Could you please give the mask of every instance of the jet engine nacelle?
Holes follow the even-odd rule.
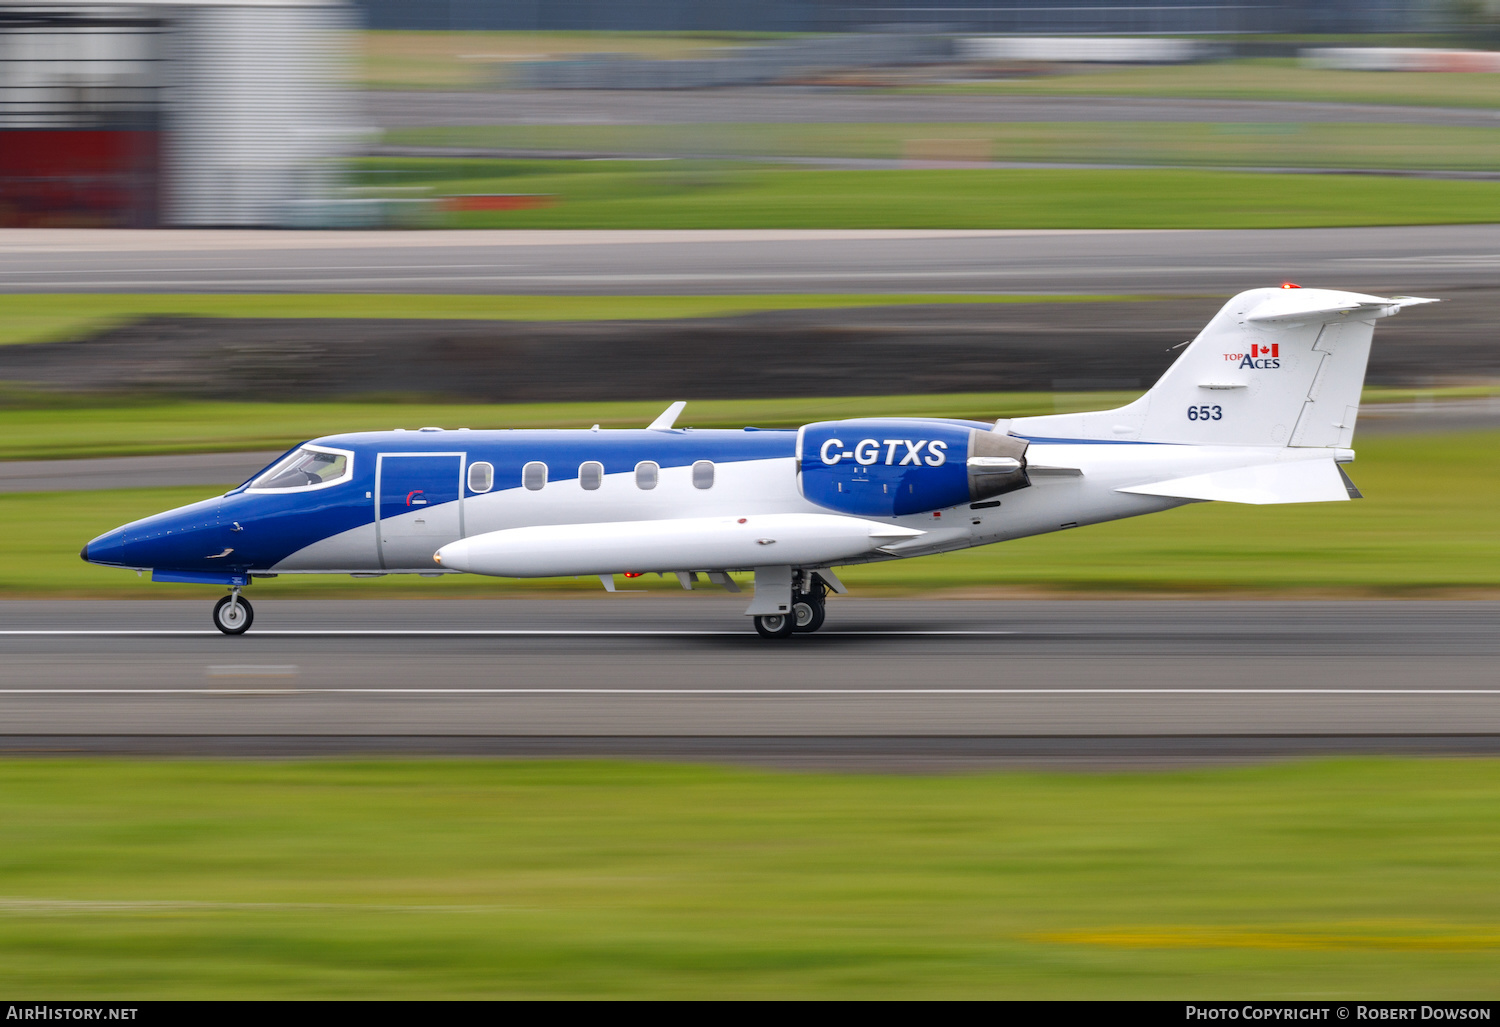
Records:
[[[899,516],[930,511],[991,498],[1029,485],[1025,461],[1026,440],[959,424],[911,419],[855,419],[808,424],[799,433],[799,484],[805,499],[831,510],[868,516]]]

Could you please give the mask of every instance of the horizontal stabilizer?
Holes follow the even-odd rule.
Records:
[[[1334,501],[1347,501],[1350,497],[1344,476],[1332,458],[1277,463],[1219,471],[1148,484],[1119,488],[1118,492],[1196,500],[1231,502],[1256,505]]]
[[[1412,306],[1437,302],[1433,299],[1403,296],[1385,297],[1339,290],[1302,288],[1286,282],[1281,288],[1250,289],[1231,298],[1144,396],[1118,409],[1015,418],[1006,423],[1009,432],[1031,440],[1055,439],[1326,450],[1351,448],[1376,322]],[[1033,462],[1028,469],[1034,482],[1040,472]]]
[[[1306,290],[1283,290],[1273,294],[1246,314],[1244,319],[1252,324],[1268,325],[1296,322],[1321,322],[1350,315],[1377,318],[1394,315],[1404,307],[1439,302],[1435,299],[1416,297],[1400,297],[1386,298],[1353,293],[1310,289]]]

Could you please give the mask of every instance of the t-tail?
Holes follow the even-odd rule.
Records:
[[[1302,288],[1289,284],[1243,292],[1229,301],[1142,398],[1114,410],[1017,418],[1010,423],[1011,432],[1032,439],[1152,443],[1279,450],[1234,469],[1120,490],[1183,498],[1267,503],[1312,501],[1358,495],[1336,464],[1349,459],[1375,323],[1405,307],[1438,301],[1414,297],[1386,298],[1333,290]],[[1228,452],[1226,462],[1241,464]]]

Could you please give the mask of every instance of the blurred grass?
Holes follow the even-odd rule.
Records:
[[[1146,773],[997,773],[909,776],[815,774],[609,762],[420,760],[352,762],[12,760],[1,761],[0,989],[32,998],[1157,998],[1484,998],[1492,996],[1500,920],[1500,764],[1492,760],[1357,759],[1242,768]]]
[[[1037,75],[960,83],[911,86],[897,91],[913,93],[1116,96],[1249,100],[1269,100],[1482,108],[1500,107],[1500,92],[1491,73],[1368,72],[1323,70],[1305,67],[1295,58],[1263,58],[1196,64],[1083,71],[1071,74]]]
[[[477,428],[586,428],[595,423],[608,428],[645,427],[665,408],[665,401],[639,401],[503,404],[353,402],[257,403],[197,401],[109,407],[64,405],[50,409],[0,409],[0,460],[278,449],[325,434],[429,425]],[[1118,405],[1135,397],[1136,393],[974,393],[932,395],[693,401],[679,422],[692,427],[795,427],[812,421],[851,416],[951,416],[994,420],[999,409],[1015,415],[1093,409],[1095,404]]]
[[[7,397],[20,405],[0,408],[0,460],[21,460],[282,449],[310,438],[334,433],[435,425],[477,428],[585,428],[596,423],[608,428],[644,427],[664,409],[664,400],[511,404],[475,404],[374,400],[299,402],[162,401],[155,398],[106,406],[97,398],[18,391]],[[1139,391],[1058,393],[998,392],[691,401],[681,423],[699,428],[796,427],[815,421],[862,416],[930,416],[990,420],[1005,417],[1112,408],[1137,398]],[[1417,389],[1365,388],[1362,402],[1428,402],[1500,395],[1500,384]]]
[[[914,93],[1117,96],[1332,102],[1421,106],[1490,108],[1500,106],[1492,76],[1479,73],[1395,73],[1332,71],[1305,67],[1296,58],[1250,58],[1197,64],[1131,68],[1073,69],[1053,74],[1029,74],[964,82],[902,86],[888,91]],[[676,59],[703,56],[704,49],[783,38],[783,34],[749,33],[363,31],[356,77],[362,87],[375,89],[492,90],[503,80],[507,66],[519,61],[552,60],[590,53],[626,54],[646,59]],[[1464,46],[1465,40],[1430,38],[1348,40],[1306,37],[1296,40],[1309,46],[1346,45]],[[1271,37],[1254,37],[1257,42],[1276,41]]]
[[[738,166],[643,164],[629,161],[521,161],[438,158],[370,158],[357,163],[359,182],[404,187],[431,185],[433,194],[538,194],[556,198],[551,206],[509,211],[456,212],[444,216],[448,227],[561,229],[862,228],[1210,229],[1500,222],[1500,183],[1331,174],[1294,175],[1170,169],[1028,170],[992,169],[813,170]]]
[[[623,54],[644,59],[678,59],[699,56],[708,48],[778,38],[784,34],[721,32],[545,31],[531,32],[491,31],[422,31],[376,30],[360,33],[361,58],[357,74],[358,83],[366,89],[479,90],[496,87],[508,64],[520,61],[552,60],[571,55],[598,53]]]
[[[1151,298],[1134,296],[1012,295],[978,294],[799,294],[652,296],[648,295],[572,296],[385,294],[52,294],[0,294],[0,345],[77,338],[136,318],[156,316],[267,318],[491,319],[530,321],[576,321],[718,317],[772,310],[819,309],[922,304],[1114,301]]]
[[[924,162],[1043,162],[1106,164],[1494,170],[1500,161],[1500,129],[1489,127],[1396,124],[1267,122],[1209,123],[1148,121],[1102,122],[843,123],[839,124],[527,125],[461,126],[391,129],[384,134],[385,144],[614,154],[849,158]]]
[[[1500,479],[1490,471],[1500,432],[1479,431],[1447,435],[1358,437],[1359,460],[1348,470],[1367,498],[1356,502],[1257,507],[1218,503],[1194,504],[1171,511],[932,557],[847,568],[839,573],[857,594],[947,591],[951,594],[1004,592],[1204,594],[1402,597],[1492,595],[1500,588]],[[125,522],[216,494],[212,486],[107,492],[0,495],[0,595],[158,598],[216,594],[222,589],[175,586],[165,589],[129,572],[84,565],[76,554],[86,541]],[[394,576],[367,582],[338,577],[291,575],[255,583],[256,596],[459,597],[526,595],[539,591],[599,592],[593,579],[504,580],[461,576],[439,580]],[[675,581],[646,576],[631,587],[675,591]]]

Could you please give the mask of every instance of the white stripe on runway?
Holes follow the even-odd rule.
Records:
[[[624,629],[283,629],[258,630],[248,637],[277,636],[333,637],[338,636],[375,636],[408,637],[416,636],[455,637],[561,636],[568,637],[755,637],[748,625],[744,630]],[[163,637],[220,636],[220,631],[209,629],[0,629],[0,636],[60,636],[117,637],[140,636]],[[894,630],[824,631],[820,635],[867,636],[1004,636],[1020,634],[1014,631],[981,629],[970,630]]]
[[[1157,687],[963,688],[730,688],[484,687],[290,687],[254,690],[278,694],[419,695],[627,695],[712,697],[723,696],[881,696],[894,695],[933,696],[1088,695],[1311,695],[1424,696],[1447,695],[1470,696],[1500,696],[1500,689],[1395,688],[1187,688]],[[204,695],[231,694],[242,689],[226,688],[0,688],[0,697],[15,695]]]

